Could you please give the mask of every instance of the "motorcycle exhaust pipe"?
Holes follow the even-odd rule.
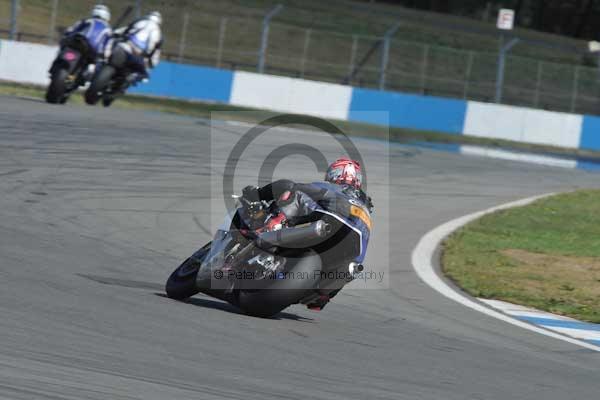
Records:
[[[331,233],[331,226],[323,221],[317,221],[307,226],[299,227],[285,228],[275,231],[265,232],[260,234],[256,241],[257,246],[262,248],[277,247],[295,247],[299,248],[304,247],[308,247],[316,241],[324,238]]]
[[[354,262],[351,262],[349,265],[349,272],[351,276],[352,276],[363,271],[364,270],[364,266],[362,264]]]

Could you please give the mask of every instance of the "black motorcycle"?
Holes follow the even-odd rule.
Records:
[[[188,298],[200,292],[228,302],[250,315],[260,317],[271,317],[291,305],[299,303],[308,305],[320,297],[324,292],[335,293],[354,278],[356,273],[362,271],[362,266],[352,262],[360,252],[361,238],[349,220],[331,213],[325,214],[323,219],[292,227],[286,226],[270,231],[263,228],[268,220],[278,214],[278,205],[274,202],[247,202],[242,196],[238,201],[238,207],[232,217],[228,217],[211,241],[182,263],[170,276],[166,284],[166,292],[169,298],[181,300]]]
[[[104,107],[109,107],[117,97],[124,94],[130,86],[134,86],[141,81],[144,76],[129,60],[129,54],[120,46],[121,41],[118,37],[113,44],[112,53],[108,61],[102,64],[98,67],[89,87],[85,94],[85,100],[88,105],[96,105],[102,99]]]
[[[53,104],[62,104],[66,103],[71,93],[78,89],[81,86],[85,85],[86,81],[84,75],[89,65],[95,62],[95,53],[84,36],[80,35],[73,35],[73,36],[65,38],[61,44],[60,52],[52,64],[49,72],[51,81],[46,92],[46,102]]]

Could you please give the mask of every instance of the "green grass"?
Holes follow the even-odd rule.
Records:
[[[165,55],[177,61],[179,52],[184,9],[190,16],[183,61],[234,69],[256,71],[262,16],[277,3],[285,4],[284,11],[274,19],[271,28],[266,69],[267,73],[340,83],[348,75],[354,34],[361,35],[357,43],[357,59],[361,58],[390,26],[399,21],[401,26],[391,45],[387,88],[394,90],[460,98],[465,94],[465,78],[471,51],[475,51],[466,98],[484,101],[493,100],[499,38],[494,23],[412,10],[386,4],[369,4],[336,0],[220,0],[207,1],[165,0],[143,0],[143,12],[158,8],[164,13]],[[591,62],[580,54],[523,42],[514,48],[507,62],[505,101],[509,104],[536,106],[541,108],[570,111],[574,65]],[[25,36],[24,40],[48,42],[51,0],[21,0],[20,30],[38,36]],[[600,89],[595,68],[582,68],[577,112],[595,113],[597,109],[597,94]],[[65,27],[87,14],[96,0],[61,0],[57,20],[57,27]],[[377,87],[381,54],[376,51],[352,83],[356,86]],[[584,49],[585,42],[564,37],[527,30],[516,30],[521,37]],[[220,22],[223,17],[228,17],[222,56],[219,63],[217,55]],[[104,0],[112,8],[115,18],[129,5],[136,1]],[[539,86],[543,92],[536,105],[534,93],[537,87],[537,59],[546,62]],[[448,23],[482,30],[488,34],[484,35],[440,28]],[[305,64],[301,62],[308,27],[312,33]],[[0,0],[0,16],[9,14],[11,0]],[[422,80],[423,56],[428,51],[427,80]]]
[[[600,190],[583,190],[542,199],[530,205],[499,212],[488,215],[464,227],[449,237],[444,244],[442,261],[444,273],[473,296],[507,301],[600,324]]]
[[[369,124],[335,120],[330,120],[347,135],[382,139],[400,143],[410,143],[423,142],[447,144],[467,144],[513,150],[527,151],[545,154],[550,153],[566,156],[580,156],[600,160],[600,152],[589,151],[509,141],[497,139],[492,139],[461,135],[454,135],[437,132],[402,128],[388,127]],[[212,112],[219,112],[219,117],[237,121],[252,123],[260,123],[274,114],[273,112],[215,103],[191,101],[132,95],[128,95],[117,100],[112,106],[112,108],[146,110],[209,119]],[[0,81],[0,95],[23,96],[43,99],[45,89],[40,87]],[[70,97],[69,103],[80,105],[84,103],[81,95],[78,93]]]

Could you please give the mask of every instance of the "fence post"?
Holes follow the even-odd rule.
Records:
[[[502,99],[503,91],[505,68],[506,55],[520,40],[519,38],[515,38],[511,39],[508,43],[504,43],[504,35],[501,39],[501,44],[499,49],[498,66],[496,82],[496,86],[495,103],[501,103]]]
[[[178,61],[181,63],[183,59],[184,55],[186,41],[187,29],[189,21],[189,14],[187,10],[184,10],[183,19],[182,29],[181,34],[179,48],[178,57]]]
[[[537,75],[536,80],[536,87],[534,95],[534,107],[539,107],[540,90],[541,86],[541,82],[543,71],[543,65],[542,61],[538,61]]]
[[[218,43],[217,54],[216,67],[219,68],[221,67],[223,49],[226,32],[227,20],[228,22],[227,17],[222,17],[220,21],[219,34]]]
[[[261,42],[259,51],[258,70],[259,73],[264,73],[265,60],[266,52],[268,45],[268,40],[270,24],[271,19],[277,14],[280,13],[283,8],[283,4],[278,4],[265,15],[263,19],[262,26]]]
[[[383,38],[383,46],[382,53],[380,70],[379,89],[384,90],[385,88],[387,67],[389,59],[389,54],[391,37],[396,33],[400,26],[400,23],[397,23],[389,29],[385,34]]]
[[[428,64],[428,59],[429,55],[430,47],[429,45],[424,45],[423,50],[423,54],[421,70],[421,84],[422,94],[426,93],[427,74]]]
[[[385,88],[386,75],[387,71],[387,66],[389,59],[389,55],[390,39],[385,37],[383,43],[382,56],[380,70],[379,90],[384,90]]]
[[[353,72],[355,67],[357,51],[358,47],[358,37],[355,33],[353,36],[352,34],[352,43],[350,59],[348,74],[350,76]],[[351,84],[351,81],[347,83]]]
[[[53,0],[52,5],[49,28],[48,37],[48,44],[52,44],[54,40],[54,38],[56,27],[56,22],[57,12],[59,0]]]
[[[576,105],[578,96],[578,92],[579,70],[580,66],[575,66],[574,71],[573,87],[572,92],[571,104],[570,111],[575,113],[576,109]]]
[[[11,5],[10,29],[9,38],[12,40],[17,40],[18,26],[18,19],[19,9],[20,7],[19,0],[12,0]]]
[[[302,78],[304,77],[306,61],[309,47],[310,45],[310,40],[312,31],[313,30],[309,28],[305,30],[305,38],[303,50],[301,63],[300,70],[300,77]]]
[[[466,71],[465,76],[463,92],[463,99],[467,99],[469,88],[470,80],[472,72],[472,69],[474,61],[474,51],[469,51],[469,52]]]
[[[135,7],[135,17],[136,19],[141,17],[141,12],[142,0],[136,0]]]

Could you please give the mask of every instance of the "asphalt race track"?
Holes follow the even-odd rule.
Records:
[[[315,313],[296,305],[273,319],[258,319],[239,314],[229,305],[200,295],[185,304],[163,297],[163,285],[171,270],[211,237],[209,183],[217,174],[211,166],[206,121],[151,113],[68,106],[49,106],[38,101],[3,97],[0,106],[0,399],[367,399],[598,399],[600,358],[597,353],[506,324],[447,300],[419,281],[410,264],[411,251],[423,233],[452,218],[531,195],[600,185],[599,174],[469,157],[397,146],[391,147],[391,183],[378,181],[370,186],[375,204],[385,202],[385,191],[391,193],[390,212],[375,213],[374,225],[390,220],[390,288],[385,290],[345,290],[323,312]],[[213,157],[226,157],[218,148],[239,138],[240,127],[224,126],[213,139]],[[279,163],[278,173],[309,180],[315,171],[301,173],[292,165]],[[364,152],[383,151],[377,142],[365,143]],[[374,251],[367,260],[376,264],[382,253]],[[279,131],[282,143],[289,140],[290,131]],[[250,153],[244,160],[252,167],[255,159]],[[264,157],[256,153],[256,169]]]

